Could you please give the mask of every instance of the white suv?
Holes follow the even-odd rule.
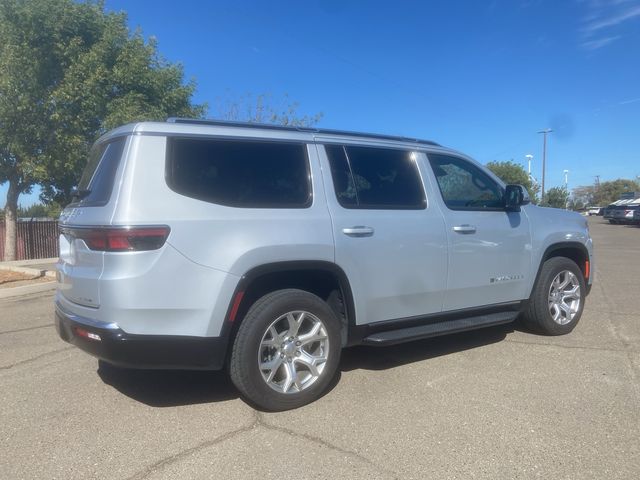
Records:
[[[124,126],[105,134],[95,145],[72,204],[61,213],[59,284],[56,300],[56,323],[60,337],[103,360],[117,365],[144,368],[217,369],[227,366],[234,383],[246,398],[263,409],[282,410],[306,404],[322,394],[337,369],[342,347],[356,344],[385,345],[511,322],[520,315],[534,330],[553,335],[569,333],[579,320],[592,279],[592,244],[585,219],[578,214],[530,205],[523,187],[504,184],[490,172],[466,156],[432,142],[371,134],[194,120],[172,119],[165,123],[146,122]]]

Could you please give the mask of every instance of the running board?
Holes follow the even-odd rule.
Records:
[[[363,339],[362,343],[366,345],[384,346],[460,332],[513,322],[517,317],[520,312],[509,311],[504,312],[488,314],[429,324],[375,333],[368,336]]]

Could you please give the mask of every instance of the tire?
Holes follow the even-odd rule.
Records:
[[[295,289],[277,290],[264,296],[253,304],[240,324],[232,349],[229,366],[230,376],[236,387],[249,402],[262,409],[270,411],[281,411],[297,408],[318,399],[325,391],[334,377],[341,355],[341,332],[340,323],[333,311],[322,299],[308,292]]]
[[[523,315],[523,323],[532,330],[545,335],[562,335],[570,333],[575,327],[579,321],[584,307],[586,288],[584,277],[582,272],[576,263],[566,257],[554,257],[544,262],[526,310]]]

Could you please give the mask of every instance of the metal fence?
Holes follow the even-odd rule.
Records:
[[[55,220],[48,220],[36,219],[26,220],[22,219],[17,222],[17,251],[16,260],[22,260],[57,257],[59,255],[58,244],[58,222]],[[4,260],[5,224],[4,220],[0,220],[0,261]]]

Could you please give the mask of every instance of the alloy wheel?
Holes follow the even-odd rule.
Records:
[[[280,316],[269,325],[264,334],[260,343],[258,353],[258,367],[263,379],[269,387],[278,392],[286,394],[298,393],[308,388],[321,376],[327,362],[329,353],[329,339],[325,325],[318,317],[307,311],[292,311]]]
[[[580,283],[577,276],[572,272],[568,270],[563,270],[556,275],[550,286],[548,298],[548,302],[549,312],[554,322],[560,325],[565,325],[572,321],[579,310],[581,299]]]

